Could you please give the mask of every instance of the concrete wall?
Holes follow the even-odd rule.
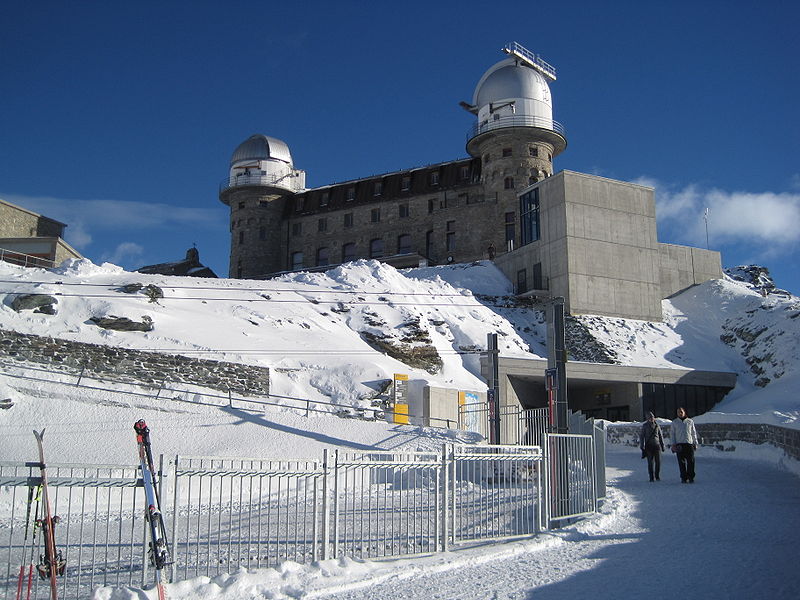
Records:
[[[566,204],[565,210],[569,280],[569,311],[573,314],[598,314],[657,321],[662,319],[658,248],[656,230],[654,194],[652,188],[569,171],[563,172]]]
[[[462,390],[426,386],[423,391],[422,406],[423,426],[457,428],[459,420],[459,395]],[[478,402],[486,402],[486,391],[470,391],[468,392],[478,396]]]
[[[696,284],[713,279],[722,278],[721,256],[719,252],[692,247],[659,243],[660,265],[660,277],[661,295],[666,298]]]
[[[85,377],[96,376],[106,380],[142,385],[167,385],[180,383],[213,389],[227,394],[229,390],[235,394],[269,396],[269,369],[261,367],[119,348],[0,330],[0,359],[11,364],[28,362],[45,365],[50,369],[77,375],[83,370]]]

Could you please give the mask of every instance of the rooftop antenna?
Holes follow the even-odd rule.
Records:
[[[707,251],[709,248],[709,244],[708,225],[709,209],[710,208],[706,207],[704,213],[705,228],[706,234],[706,241]]]
[[[551,81],[556,81],[556,71],[554,67],[543,60],[539,55],[532,52],[517,42],[509,42],[501,49],[506,53],[515,57],[524,64],[538,71]]]

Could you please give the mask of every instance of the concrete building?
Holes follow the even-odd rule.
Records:
[[[68,258],[82,258],[81,254],[63,240],[63,235],[66,225],[53,219],[41,215],[6,201],[0,199],[0,260],[25,266],[46,267],[56,266]]]
[[[661,321],[661,300],[687,287],[721,275],[721,260],[718,252],[658,243],[653,188],[570,171],[554,174],[553,160],[568,147],[564,127],[554,119],[549,84],[556,80],[556,69],[518,44],[510,43],[503,49],[508,57],[489,68],[478,81],[471,102],[460,105],[476,117],[465,146],[470,157],[311,189],[305,188],[305,172],[295,168],[288,146],[280,140],[260,134],[249,137],[233,152],[228,175],[220,187],[219,199],[230,207],[231,245],[229,275],[236,278],[265,278],[287,271],[323,269],[358,258],[376,258],[399,268],[492,259],[515,285],[517,293],[542,297],[562,296],[570,314],[594,314]]]

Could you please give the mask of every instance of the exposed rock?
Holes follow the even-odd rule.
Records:
[[[118,288],[118,291],[130,294],[142,291],[149,299],[150,303],[155,303],[160,299],[164,298],[163,290],[158,286],[151,284],[145,286],[140,283],[130,283]]]
[[[432,374],[438,373],[443,366],[443,362],[435,347],[428,345],[416,346],[396,341],[390,338],[373,334],[369,332],[360,332],[361,337],[373,348],[413,368],[420,368]]]
[[[112,315],[105,317],[90,317],[90,321],[102,328],[119,331],[138,331],[147,332],[153,330],[153,322],[151,318],[147,316],[143,316],[141,322],[134,321],[126,317],[119,317]]]
[[[36,312],[40,312],[46,314],[55,314],[55,310],[53,306],[59,302],[54,296],[43,294],[25,294],[15,297],[11,304],[12,309],[18,312],[25,310],[32,310],[36,309]]]

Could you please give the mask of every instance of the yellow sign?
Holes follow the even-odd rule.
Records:
[[[394,374],[394,380],[396,381],[400,380],[401,381],[407,381],[409,377],[408,376],[407,374],[396,374],[398,373]]]
[[[395,404],[394,411],[394,422],[397,424],[409,424],[409,406],[406,404]]]

